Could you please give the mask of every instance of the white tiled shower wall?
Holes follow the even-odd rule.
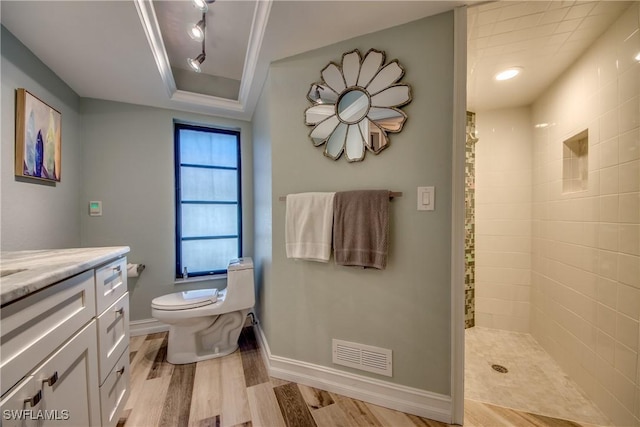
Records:
[[[640,52],[639,3],[635,2],[619,19],[532,107],[532,124],[548,123],[548,127],[533,128],[533,160],[531,314],[531,332],[536,339],[559,363],[616,425],[640,425],[640,368],[638,364],[640,304],[640,64],[634,57]],[[586,190],[563,193],[562,142],[588,128],[588,181]]]
[[[529,107],[480,112],[476,113],[477,131],[475,178],[476,235],[475,318],[475,324],[479,326],[521,332],[529,332],[531,268],[531,249],[532,147],[531,116]]]

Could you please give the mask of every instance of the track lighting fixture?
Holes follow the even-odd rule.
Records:
[[[201,72],[201,65],[206,59],[205,47],[206,27],[206,13],[208,10],[208,4],[212,4],[216,0],[192,0],[194,7],[195,7],[202,12],[202,17],[200,21],[189,29],[189,36],[194,40],[202,43],[202,51],[196,58],[188,58],[187,62],[191,69],[196,72]]]
[[[200,66],[204,61],[206,58],[204,51],[202,53],[198,55],[195,59],[193,58],[188,58],[187,61],[192,70],[196,72],[201,72],[201,68]]]

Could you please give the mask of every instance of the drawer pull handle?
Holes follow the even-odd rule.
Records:
[[[32,407],[36,406],[40,401],[42,398],[42,392],[41,390],[37,390],[39,391],[32,397],[24,400],[24,403],[26,403],[30,405]]]
[[[117,372],[118,376],[120,376],[124,374],[125,368],[123,365],[121,368],[116,371],[116,374]]]
[[[117,314],[122,315],[124,314],[124,307],[121,307],[115,310],[116,315]]]
[[[49,386],[53,386],[58,380],[58,373],[59,372],[55,371],[52,376],[47,379],[43,380],[43,383],[45,383]]]
[[[121,271],[121,267],[119,264],[118,266],[112,267],[112,270],[115,272],[119,273]]]

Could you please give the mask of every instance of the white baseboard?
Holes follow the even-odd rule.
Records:
[[[358,375],[327,367],[278,356],[272,355],[265,336],[260,326],[256,325],[257,336],[260,343],[261,354],[270,376],[337,393],[349,397],[396,410],[447,423],[451,423],[452,417],[452,397],[439,394]]]
[[[155,319],[142,319],[142,320],[129,321],[130,336],[136,336],[145,335],[153,333],[164,332],[169,330],[169,325],[162,323]]]

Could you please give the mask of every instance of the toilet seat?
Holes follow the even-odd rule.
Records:
[[[184,310],[207,306],[216,303],[218,299],[218,289],[203,289],[201,290],[193,290],[174,293],[155,298],[152,301],[152,308],[159,310],[165,310],[169,311],[176,310]]]

